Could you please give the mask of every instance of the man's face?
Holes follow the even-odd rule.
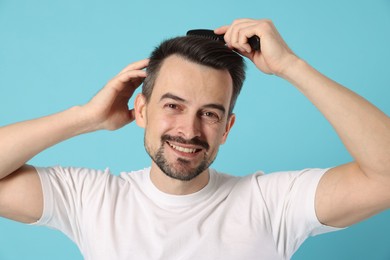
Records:
[[[228,71],[218,70],[188,61],[178,56],[174,55],[167,58],[162,65],[148,104],[142,95],[138,96],[136,102],[136,111],[137,123],[145,128],[145,147],[153,162],[165,174],[175,179],[186,181],[191,180],[206,170],[214,160],[221,144],[225,142],[229,131],[234,122],[234,115],[228,117],[228,111],[232,93],[232,81]]]

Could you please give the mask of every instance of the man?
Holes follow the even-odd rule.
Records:
[[[18,221],[54,227],[68,235],[78,246],[86,259],[289,259],[303,241],[309,236],[334,230],[351,225],[390,207],[390,120],[386,115],[362,98],[319,73],[291,51],[278,33],[271,21],[263,20],[241,19],[215,30],[216,34],[225,34],[226,47],[213,41],[191,37],[178,38],[165,42],[153,52],[150,60],[144,60],[131,64],[115,77],[87,104],[53,115],[0,128],[0,215]],[[333,126],[353,158],[353,162],[330,169],[310,169],[302,171],[263,175],[259,173],[244,177],[235,177],[219,173],[209,167],[216,156],[219,146],[224,143],[236,119],[232,111],[244,78],[242,59],[230,48],[251,60],[264,73],[277,75],[289,81],[299,90],[320,110]],[[59,167],[47,168],[36,168],[24,164],[32,157],[46,148],[77,135],[103,129],[112,130],[120,128],[134,120],[145,129],[145,147],[152,160],[151,168],[114,177],[107,171]],[[252,51],[246,40],[255,34],[261,38],[261,51]],[[145,78],[142,94],[137,95],[134,109],[129,110],[127,104],[135,89],[142,83]]]

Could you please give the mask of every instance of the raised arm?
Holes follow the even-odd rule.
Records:
[[[34,168],[24,164],[30,159],[45,149],[74,136],[102,129],[113,130],[120,128],[134,120],[133,110],[128,108],[128,102],[134,91],[141,83],[146,75],[144,69],[147,65],[149,60],[143,60],[129,65],[111,80],[107,84],[102,90],[85,105],[73,107],[65,111],[45,117],[18,123],[0,128],[0,216],[23,222],[33,222],[39,219],[42,213],[43,203],[41,186],[39,178]]]
[[[360,96],[321,74],[292,52],[279,34],[271,21],[267,20],[261,20],[242,19],[236,21],[231,25],[215,29],[215,33],[225,33],[225,40],[231,48],[234,48],[253,61],[258,68],[265,73],[277,75],[289,81],[300,91],[316,106],[332,125],[355,161],[329,170],[321,180],[316,195],[316,210],[317,216],[322,223],[333,226],[342,227],[348,226],[390,207],[390,118],[376,107]],[[261,40],[261,52],[253,52],[246,42],[247,38],[257,34]]]

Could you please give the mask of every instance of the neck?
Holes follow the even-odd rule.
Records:
[[[150,177],[153,184],[161,191],[168,194],[177,195],[186,195],[194,193],[200,190],[205,187],[208,183],[209,179],[209,170],[207,169],[190,181],[186,181],[178,180],[168,176],[156,165],[155,165],[153,161],[150,173]]]

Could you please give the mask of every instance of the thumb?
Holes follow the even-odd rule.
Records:
[[[128,111],[129,119],[128,123],[130,123],[134,121],[135,119],[135,110],[133,109],[131,109]]]

